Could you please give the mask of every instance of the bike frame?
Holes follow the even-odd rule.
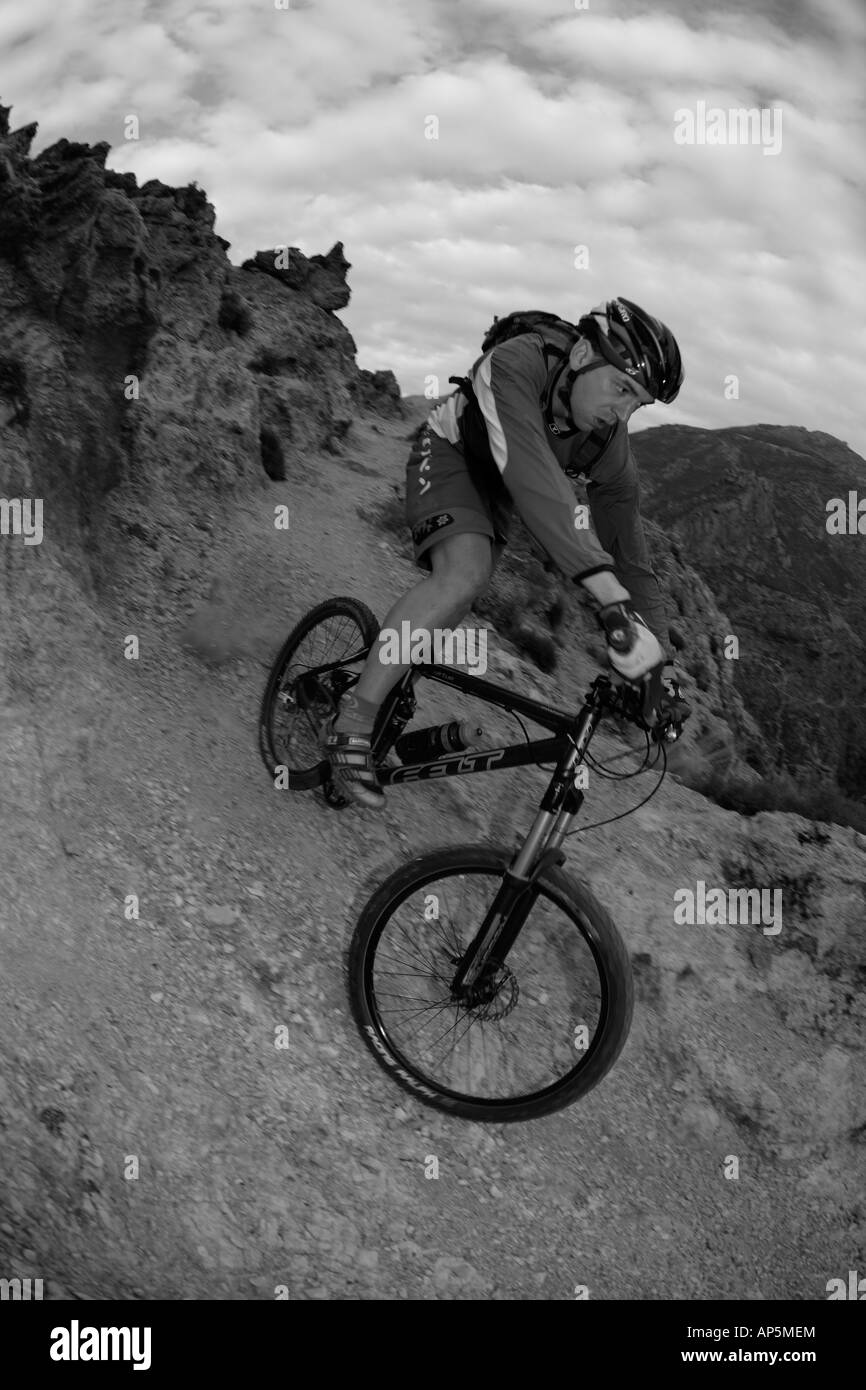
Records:
[[[547,869],[566,860],[561,845],[584,800],[584,793],[576,784],[576,773],[605,710],[618,703],[609,678],[597,677],[581,709],[574,715],[450,667],[432,664],[413,666],[399,681],[383,708],[381,726],[373,742],[374,756],[384,757],[414,710],[413,686],[419,678],[426,678],[462,691],[488,704],[521,714],[553,732],[556,736],[491,750],[459,752],[398,768],[376,768],[381,786],[538,764],[556,759],[556,765],[529,832],[513,858],[480,929],[464,955],[452,983],[452,990],[472,1004],[501,968],[527,918],[537,894],[534,881]]]
[[[646,730],[642,699],[629,684],[615,686],[608,676],[597,675],[579,711],[570,713],[449,666],[432,663],[411,666],[398,681],[380,709],[371,743],[379,785],[386,786],[557,761],[532,825],[510,863],[480,929],[459,962],[450,988],[470,1006],[484,1002],[540,891],[536,883],[545,872],[565,861],[562,843],[585,798],[575,776],[604,713],[619,713]],[[554,737],[491,749],[453,753],[392,769],[380,765],[415,712],[414,685],[421,677],[450,686],[489,704],[523,715],[551,731]],[[330,675],[337,698],[357,681],[359,670],[369,653],[370,647],[310,670],[303,679],[315,683],[322,675]],[[322,764],[322,777],[326,776],[327,764]]]

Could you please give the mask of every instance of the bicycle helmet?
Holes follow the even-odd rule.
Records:
[[[684,376],[680,352],[674,336],[666,325],[627,299],[615,298],[597,307],[577,323],[580,331],[589,338],[597,352],[613,365],[633,378],[656,399],[664,403],[671,403],[679,392]]]
[[[551,372],[543,404],[544,415],[548,428],[559,437],[568,438],[580,431],[571,414],[570,398],[574,383],[581,375],[609,364],[630,376],[656,399],[669,404],[676,398],[684,377],[680,353],[675,338],[668,327],[627,299],[615,298],[597,307],[578,321],[576,328],[579,334],[589,340],[595,353],[594,360],[577,369],[569,367],[567,354],[561,354],[559,365]],[[570,426],[556,423],[553,411],[554,396],[570,421]],[[605,434],[599,434],[600,446],[598,457],[612,437],[616,427],[612,426]]]

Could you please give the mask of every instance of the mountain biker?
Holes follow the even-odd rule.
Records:
[[[675,702],[681,694],[666,654],[667,619],[659,585],[651,566],[640,515],[638,474],[628,443],[627,422],[635,410],[654,401],[673,402],[684,380],[680,352],[670,329],[629,300],[613,298],[580,319],[571,350],[551,349],[542,330],[511,337],[481,354],[457,390],[436,406],[416,432],[407,466],[406,517],[412,533],[416,564],[430,573],[394,603],[382,627],[402,632],[402,621],[424,630],[458,626],[487,584],[507,541],[509,515],[515,511],[556,566],[593,595],[607,640],[610,665],[628,681],[664,671],[666,696]],[[357,684],[321,731],[320,744],[337,791],[371,809],[384,803],[371,752],[371,737],[379,705],[409,666],[382,663],[374,643]],[[589,528],[566,477],[587,476],[587,497],[594,530]]]

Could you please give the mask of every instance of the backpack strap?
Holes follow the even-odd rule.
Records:
[[[466,398],[466,404],[460,418],[461,439],[468,470],[477,489],[493,496],[508,496],[504,481],[492,455],[485,423],[470,378],[452,376],[448,379]],[[565,469],[566,475],[573,478],[588,474],[604,453],[611,442],[616,431],[616,424],[606,430],[590,432],[586,444],[594,449],[592,457],[580,465],[579,470]],[[549,429],[552,424],[552,402],[554,386],[558,378],[553,376],[539,404]],[[550,356],[563,360],[564,352],[554,344],[544,343],[542,348],[550,376]],[[568,437],[579,431],[553,428],[552,432],[559,437]]]
[[[508,504],[510,498],[499,469],[493,457],[485,422],[470,377],[451,376],[448,383],[454,383],[467,400],[459,420],[459,427],[465,462],[472,482],[481,495]]]

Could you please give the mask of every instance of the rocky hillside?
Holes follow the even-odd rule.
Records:
[[[635,453],[641,467],[646,510],[706,582],[733,624],[725,630],[739,637],[739,659],[729,661],[736,689],[760,725],[773,768],[833,779],[846,795],[866,802],[866,611],[863,604],[864,536],[855,531],[835,534],[827,529],[829,501],[842,498],[847,513],[850,492],[866,500],[866,462],[832,435],[801,428],[759,425],[709,431],[674,426],[647,430],[634,436]]]
[[[47,1297],[291,1298],[571,1299],[580,1284],[595,1298],[825,1298],[827,1280],[865,1266],[863,925],[866,841],[854,831],[785,814],[738,817],[672,778],[636,813],[569,842],[569,871],[586,880],[616,918],[632,956],[638,995],[633,1034],[614,1072],[581,1104],[537,1124],[510,1127],[457,1124],[404,1098],[361,1050],[345,1001],[344,956],[361,903],[396,862],[440,843],[513,842],[528,827],[546,776],[522,771],[390,791],[383,815],[330,811],[317,795],[277,793],[258,760],[255,724],[266,672],[289,626],[329,593],[354,593],[380,614],[417,575],[394,517],[416,404],[401,402],[392,374],[358,371],[351,338],[337,316],[349,293],[340,243],[324,257],[269,251],[233,269],[202,190],[176,190],[105,170],[107,147],[60,142],[31,159],[33,127],[12,133],[0,107],[0,497],[43,500],[42,543],[1,537],[0,855],[0,1277],[44,1278]],[[563,605],[539,561],[520,545],[482,606],[492,616],[491,669],[548,699],[570,704],[598,668],[597,632],[575,595]],[[762,742],[710,634],[728,630],[730,616],[661,528],[651,540],[678,600],[677,642],[697,688],[693,756],[729,762]],[[783,930],[676,925],[673,894],[695,883],[780,889]],[[647,795],[649,778],[611,783],[591,773],[589,819],[619,816]],[[594,752],[632,757],[615,732],[601,731]],[[451,713],[446,691],[422,707],[431,720]],[[439,1180],[424,1177],[430,1154],[439,1159]]]
[[[361,402],[399,412],[399,390],[391,372],[367,373],[354,366],[355,342],[333,311],[348,303],[347,264],[338,242],[327,255],[307,258],[294,248],[261,252],[237,270],[229,264],[226,241],[214,233],[214,210],[196,186],[175,190],[153,180],[138,188],[135,176],[106,170],[107,143],[89,146],[62,140],[30,159],[35,125],[9,133],[8,108],[0,108],[0,239],[3,315],[0,343],[0,400],[5,408],[3,458],[5,495],[40,496],[48,501],[44,555],[64,556],[84,580],[158,603],[196,590],[209,544],[207,507],[223,496],[264,486],[313,448],[336,449]]]

